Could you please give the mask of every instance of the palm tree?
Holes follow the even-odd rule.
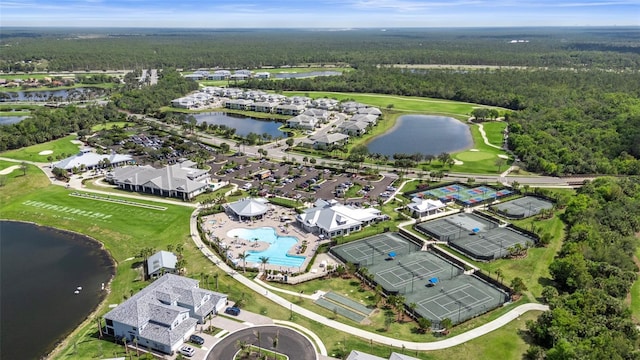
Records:
[[[426,318],[422,317],[418,319],[418,326],[419,330],[421,333],[425,333],[432,325],[432,321]]]
[[[451,319],[449,318],[445,318],[440,321],[440,324],[443,329],[447,334],[449,329],[451,328],[453,324]]]
[[[246,354],[248,349],[249,349],[249,345],[248,345],[247,341],[243,340],[238,340],[236,343],[236,347],[239,351],[240,354],[238,355],[244,355]]]
[[[496,269],[495,273],[497,278],[497,280],[499,280],[502,285],[502,281],[499,279],[503,277],[503,273],[501,269]]]
[[[269,257],[260,257],[259,259],[261,262],[263,266],[263,272],[267,271],[266,270],[266,264],[268,263],[269,259]]]
[[[238,254],[238,258],[242,260],[243,262],[243,273],[246,273],[246,259],[249,255],[245,252],[247,251],[244,251],[240,254]]]
[[[258,342],[258,357],[260,357],[261,351],[261,332],[259,331],[255,331],[254,334],[255,335]]]

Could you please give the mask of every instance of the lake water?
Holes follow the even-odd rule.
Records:
[[[102,250],[99,243],[80,235],[25,223],[0,221],[0,359],[38,359],[50,352],[60,340],[79,325],[93,311],[106,295],[101,289],[101,283],[107,285],[114,272],[114,266],[107,252]],[[79,294],[73,294],[78,286],[83,287]]]
[[[273,120],[258,119],[236,114],[220,112],[197,113],[194,116],[199,124],[203,122],[210,124],[224,125],[236,129],[236,135],[245,136],[252,132],[256,134],[261,135],[265,133],[270,134],[273,138],[280,137],[286,138],[288,133],[280,131],[279,128],[284,125],[280,122]]]
[[[29,116],[0,116],[0,126],[4,125],[8,125],[17,123],[23,120]]]
[[[338,71],[310,71],[312,72],[288,73],[280,73],[274,74],[274,77],[279,79],[302,78],[306,78],[320,76],[338,76],[343,74]]]
[[[473,145],[473,141],[470,130],[467,125],[453,118],[441,116],[423,115],[405,115],[398,118],[395,127],[385,134],[374,138],[367,146],[370,153],[379,153],[391,156],[396,153],[412,154],[417,153],[436,155],[446,152],[450,153],[462,150]]]
[[[73,89],[56,90],[36,91],[0,92],[0,102],[21,101],[49,101],[53,99],[64,101],[81,100],[83,93],[91,98],[94,98],[104,94],[104,90],[99,88],[75,88]]]

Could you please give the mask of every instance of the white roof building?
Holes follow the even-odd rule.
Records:
[[[177,256],[171,252],[166,251],[162,250],[164,251],[159,251],[151,256],[147,260],[147,273],[149,277],[160,275],[164,272],[171,273],[175,272],[176,268],[177,260]]]
[[[286,121],[287,126],[291,128],[298,128],[302,129],[311,130],[315,129],[319,122],[319,120],[315,117],[303,114],[294,117]]]
[[[64,159],[52,165],[55,168],[60,168],[69,171],[76,169],[79,170],[83,169],[86,170],[91,170],[97,168],[111,166],[115,167],[124,165],[133,161],[132,157],[128,155],[112,153],[110,154],[97,154],[88,149],[83,149],[81,152],[75,155]]]
[[[268,200],[261,198],[246,198],[232,203],[227,204],[226,209],[241,220],[244,220],[256,218],[261,218],[269,209],[268,205]]]
[[[419,218],[426,216],[433,215],[441,211],[447,206],[439,200],[430,199],[422,198],[416,196],[412,198],[412,202],[406,206],[411,211],[413,216]]]
[[[197,280],[171,274],[165,274],[137,293],[104,315],[106,333],[117,338],[126,338],[128,343],[136,340],[138,345],[146,348],[150,348],[164,353],[171,354],[177,350],[195,331],[197,323],[204,323],[206,317],[210,314],[215,314],[226,306],[227,295],[199,288],[199,284]]]
[[[381,211],[374,208],[357,208],[341,204],[334,200],[326,201],[321,199],[316,201],[313,208],[307,210],[296,216],[296,220],[305,230],[331,237],[350,234],[349,233],[361,230],[363,226],[365,226],[381,218]]]

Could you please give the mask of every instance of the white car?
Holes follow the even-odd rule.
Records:
[[[192,347],[188,346],[184,345],[186,346],[182,346],[179,350],[179,353],[183,355],[188,357],[192,357],[195,353],[195,349]]]

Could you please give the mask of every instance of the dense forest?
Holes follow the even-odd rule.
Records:
[[[353,66],[387,64],[430,64],[485,65],[575,68],[632,69],[640,68],[640,29],[618,27],[614,28],[531,28],[455,29],[355,29],[348,31],[238,29],[220,30],[158,29],[3,29],[0,39],[0,69],[7,71],[34,71],[42,59],[47,60],[38,68],[52,71],[152,68],[185,68],[190,69],[219,67],[232,69],[305,64],[349,64]]]
[[[276,90],[366,92],[432,97],[503,107],[517,111],[507,114],[510,125],[509,146],[524,163],[528,170],[553,175],[590,174],[640,174],[640,73],[617,73],[604,71],[532,70],[509,69],[464,71],[452,70],[430,70],[412,71],[400,69],[364,67],[355,71],[332,77],[319,77],[311,79],[290,79],[282,81],[264,80],[253,80],[244,85],[249,88],[259,88]]]
[[[583,186],[568,204],[564,216],[568,231],[560,253],[550,266],[550,273],[555,287],[547,286],[543,291],[543,296],[550,306],[551,310],[542,314],[535,322],[528,323],[528,328],[535,344],[529,349],[527,357],[531,359],[637,359],[639,355],[637,349],[639,334],[631,319],[628,307],[624,302],[638,271],[633,259],[637,243],[636,235],[640,230],[640,177],[622,179],[600,178]]]

